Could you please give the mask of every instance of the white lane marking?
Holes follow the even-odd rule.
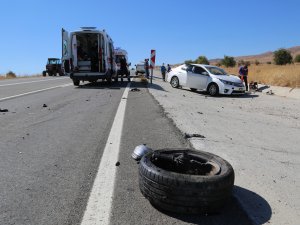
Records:
[[[126,88],[124,92],[112,125],[101,160],[95,180],[81,224],[82,225],[108,225],[110,217],[113,194],[115,181],[116,170],[117,166],[115,165],[118,160],[120,147],[123,124],[128,94],[130,86],[130,82]]]
[[[66,77],[62,78],[50,79],[40,80],[34,81],[30,81],[15,83],[5,84],[1,84],[0,87],[7,86],[17,85],[22,84],[34,83],[38,82],[53,81],[60,79],[66,79]]]
[[[20,94],[7,97],[1,98],[0,97],[0,101],[6,100],[14,98],[23,96],[36,93],[44,91],[53,89],[62,87],[66,87],[71,85],[74,83],[70,83],[68,84],[60,85],[48,88],[38,90],[24,93]]]

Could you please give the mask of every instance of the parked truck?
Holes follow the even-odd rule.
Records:
[[[114,49],[113,42],[110,36],[103,30],[98,30],[94,27],[81,27],[81,30],[76,31],[68,33],[66,30],[62,29],[62,68],[65,74],[69,75],[73,82],[75,86],[79,86],[80,81],[85,81],[94,82],[100,79],[105,80],[110,83],[113,79],[117,82],[117,75],[115,59],[114,54]]]
[[[48,58],[46,66],[46,70],[44,71],[43,72],[43,76],[46,76],[48,73],[48,76],[56,76],[58,73],[61,77],[63,74],[61,66],[61,60],[58,58]]]

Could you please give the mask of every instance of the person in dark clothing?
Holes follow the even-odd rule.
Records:
[[[241,66],[239,70],[239,78],[243,81],[244,81],[246,89],[247,92],[248,90],[248,84],[247,80],[248,74],[248,66],[246,65],[242,66]]]
[[[246,64],[243,68],[243,79],[245,83],[246,91],[248,91],[248,84],[247,80],[248,74],[248,67]]]
[[[121,77],[121,81],[123,81],[123,76],[125,75],[128,79],[129,82],[130,80],[129,72],[127,66],[128,66],[126,61],[125,57],[121,57],[120,59],[120,63]]]
[[[145,59],[144,67],[147,80],[148,78],[149,80],[149,59]]]
[[[168,63],[167,65],[167,72],[169,73],[171,71],[171,67]]]
[[[161,67],[162,78],[164,82],[165,81],[166,81],[165,77],[166,73],[166,67],[164,66],[164,62]]]
[[[90,47],[90,51],[91,67],[91,71],[94,72],[99,72],[99,66],[98,49],[98,43],[96,40],[92,45],[91,49]]]

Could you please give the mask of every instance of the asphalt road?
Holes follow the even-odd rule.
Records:
[[[89,197],[116,112],[128,82],[114,84],[110,86],[101,82],[94,84],[85,83],[80,87],[74,87],[68,77],[37,78],[17,79],[0,81],[0,108],[9,110],[0,114],[0,224],[13,225],[81,224]],[[144,143],[155,149],[170,147],[189,147],[189,143],[184,139],[181,133],[165,115],[163,110],[148,92],[147,86],[139,82],[132,81],[130,86],[139,88],[140,92],[129,92],[120,148],[119,159],[120,164],[117,168],[115,183],[112,200],[110,224],[244,224],[250,224],[248,218],[238,205],[234,197],[222,211],[215,215],[203,216],[187,216],[167,214],[156,210],[141,194],[138,187],[138,166],[135,161],[131,159],[131,154],[135,146]]]

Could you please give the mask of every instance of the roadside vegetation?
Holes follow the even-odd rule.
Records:
[[[7,79],[21,78],[25,78],[38,77],[42,76],[42,74],[25,75],[18,75],[13,72],[14,71],[10,71],[5,74],[0,74],[0,80]]]
[[[295,64],[280,65],[268,64],[257,64],[259,65],[252,64],[248,67],[249,71],[248,77],[249,75],[248,81],[255,81],[262,84],[278,86],[289,87],[296,88],[296,87],[300,88],[300,64],[295,63]],[[237,75],[238,73],[239,68],[240,67],[236,66],[235,67],[231,67],[225,68],[225,69],[228,73]]]

